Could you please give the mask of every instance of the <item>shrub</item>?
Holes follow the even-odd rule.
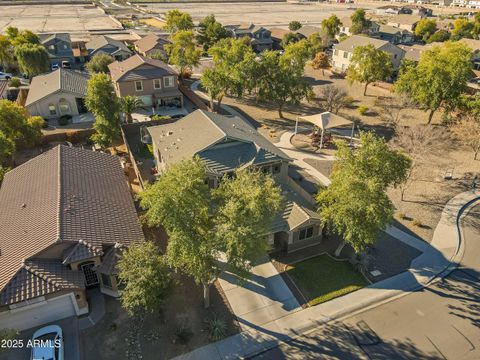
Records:
[[[187,69],[183,71],[182,76],[183,79],[190,79],[192,75],[192,70],[188,69]]]
[[[358,107],[358,111],[360,114],[361,115],[366,115],[366,114],[369,110],[368,106],[362,105]]]
[[[14,77],[10,79],[8,84],[9,84],[10,87],[19,88],[21,85],[21,80],[19,78],[15,77]]]
[[[69,123],[72,118],[72,116],[70,115],[64,115],[59,118],[58,123],[60,126],[64,126],[69,124]]]
[[[213,341],[217,341],[225,337],[226,335],[227,330],[227,326],[225,320],[215,315],[213,317],[207,320],[207,325],[210,339]]]
[[[354,253],[349,260],[355,270],[362,273],[367,271],[372,261],[372,257],[369,255],[365,253]]]
[[[398,217],[401,219],[406,219],[407,217],[405,213],[404,212],[400,212],[399,214],[398,212]]]
[[[68,141],[72,143],[77,143],[81,142],[86,138],[88,137],[88,133],[83,132],[76,130],[66,131],[66,141]]]
[[[151,120],[169,120],[172,118],[169,116],[158,115],[156,114],[151,116]]]

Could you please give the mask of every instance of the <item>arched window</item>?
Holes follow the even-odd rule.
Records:
[[[59,101],[59,107],[61,115],[70,114],[71,110],[70,109],[70,105],[67,101],[66,99],[62,98]]]
[[[50,115],[56,115],[57,113],[55,105],[52,103],[48,105],[48,107]]]

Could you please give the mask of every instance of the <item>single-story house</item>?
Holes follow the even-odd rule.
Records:
[[[91,59],[95,54],[102,53],[107,54],[111,56],[116,60],[120,61],[124,60],[133,55],[133,51],[130,50],[126,44],[120,41],[116,40],[104,35],[98,35],[94,37],[90,41],[86,43],[86,47],[88,51],[88,55]]]
[[[260,134],[248,123],[239,117],[227,116],[201,110],[197,110],[173,123],[148,127],[147,129],[151,136],[156,166],[159,176],[172,164],[198,156],[205,165],[207,174],[206,183],[212,188],[216,188],[224,176],[230,176],[237,168],[246,168],[255,169],[271,175],[282,188],[286,200],[285,209],[275,218],[270,231],[266,236],[273,250],[293,251],[320,242],[322,238],[319,217],[307,199],[292,189],[288,171],[290,158],[272,143]]]
[[[32,80],[25,105],[29,113],[33,116],[40,116],[46,119],[51,119],[58,118],[64,115],[69,115],[74,116],[88,113],[84,101],[86,96],[87,82],[89,77],[88,73],[60,68],[52,72],[36,76]]]
[[[86,288],[97,287],[107,295],[118,296],[116,264],[123,248],[145,240],[128,185],[118,157],[104,153],[60,145],[7,172],[0,189],[0,222],[2,226],[0,233],[0,328],[26,329],[64,318],[89,313],[89,306],[86,296]]]
[[[402,44],[412,43],[414,41],[414,37],[413,33],[407,30],[387,25],[380,25],[378,33],[374,36],[382,40],[385,40],[395,45]]]

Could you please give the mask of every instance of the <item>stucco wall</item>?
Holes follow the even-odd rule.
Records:
[[[143,91],[136,91],[135,86],[135,81],[123,81],[117,82],[115,88],[117,95],[122,97],[127,95],[134,96],[139,96],[152,95],[161,96],[174,90],[178,89],[177,82],[177,78],[178,77],[174,76],[174,87],[164,88],[164,82],[162,77],[161,85],[161,89],[154,89],[153,80],[155,79],[144,80],[142,81],[143,87]]]
[[[75,98],[77,97],[72,94],[64,93],[56,93],[52,94],[37,102],[26,107],[31,116],[41,116],[46,119],[58,118],[63,115],[79,115],[79,114]],[[70,107],[70,113],[61,113],[59,107],[59,101],[63,98],[69,103]],[[54,104],[57,111],[57,115],[50,115],[49,106],[50,104]]]

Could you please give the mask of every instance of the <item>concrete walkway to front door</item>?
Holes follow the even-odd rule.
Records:
[[[250,278],[243,280],[231,273],[225,271],[220,277],[219,282],[239,322],[243,331],[249,330],[253,328],[257,329],[262,325],[277,319],[301,309],[300,305],[278,272],[273,265],[268,259],[264,259],[257,265],[252,268]]]

